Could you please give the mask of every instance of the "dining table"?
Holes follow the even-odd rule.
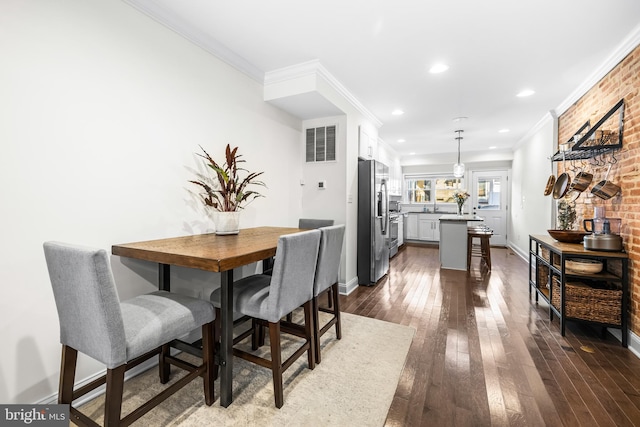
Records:
[[[305,231],[297,228],[263,226],[252,228],[240,229],[238,233],[230,235],[200,234],[112,245],[112,255],[159,263],[158,286],[161,290],[170,291],[170,266],[177,266],[198,269],[221,274],[221,335],[220,350],[217,355],[216,360],[220,367],[220,405],[227,408],[233,401],[232,379],[233,365],[233,295],[232,289],[234,280],[233,269],[256,262],[269,260],[275,255],[279,236]]]

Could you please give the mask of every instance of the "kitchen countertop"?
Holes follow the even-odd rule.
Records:
[[[440,217],[439,220],[444,221],[484,221],[484,218],[480,217],[476,215],[467,214],[460,216],[456,214],[445,214]]]
[[[435,215],[456,214],[456,212],[454,211],[440,211],[436,212],[430,211],[408,211],[404,213],[411,214],[426,214]]]

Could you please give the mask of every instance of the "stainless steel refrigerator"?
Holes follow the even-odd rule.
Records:
[[[388,166],[374,160],[360,160],[358,166],[358,234],[357,257],[357,271],[359,284],[373,285],[389,271],[389,221],[387,184],[389,177]]]

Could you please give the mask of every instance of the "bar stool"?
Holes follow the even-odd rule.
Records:
[[[467,244],[467,271],[470,271],[472,257],[479,257],[481,263],[485,263],[489,271],[491,271],[490,239],[494,232],[488,227],[482,225],[480,226],[476,226],[468,227]],[[479,239],[479,243],[474,243],[474,238]]]

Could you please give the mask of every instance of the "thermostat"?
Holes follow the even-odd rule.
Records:
[[[319,181],[318,184],[318,189],[326,189],[326,181]]]

